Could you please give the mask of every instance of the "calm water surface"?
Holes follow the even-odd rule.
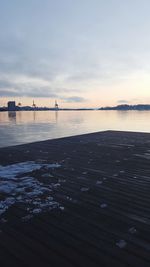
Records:
[[[87,133],[99,131],[110,130],[138,131],[141,132],[150,132],[150,111],[98,111],[93,111],[29,111],[7,112],[0,112],[0,147],[32,142],[43,140],[52,139],[56,138]]]

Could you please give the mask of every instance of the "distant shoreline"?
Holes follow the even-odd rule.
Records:
[[[100,110],[111,110],[124,111],[135,110],[139,111],[150,110],[150,104],[145,104],[129,105],[125,104],[123,105],[119,105],[111,107],[111,106],[106,107],[94,108],[61,108],[55,109],[57,108],[38,107],[34,107],[26,106],[22,107],[16,106],[16,108],[11,110],[10,110],[6,107],[0,107],[0,112],[17,111],[79,111]]]
[[[28,106],[20,107],[16,106],[16,108],[12,110],[10,110],[6,107],[0,107],[0,112],[17,111],[98,111],[108,110],[123,111],[129,111],[133,110],[142,111],[149,111],[150,109],[150,104],[143,104],[131,105],[123,104],[125,105],[110,106],[106,107],[94,108],[61,108],[55,109],[57,108],[38,107],[32,107]]]
[[[112,107],[102,107],[98,109],[101,110],[113,110],[124,111],[135,110],[142,111],[146,110],[150,110],[150,106],[149,104],[145,104],[129,105],[125,104],[123,105],[119,105]]]
[[[46,108],[37,108],[31,109],[33,108],[26,109],[21,108],[23,109],[10,110],[6,109],[1,109],[0,107],[0,112],[10,112],[14,111],[12,112],[23,111],[87,111],[92,110],[90,111],[99,110],[97,109],[91,109],[93,108],[85,109],[81,109],[83,108],[79,109],[60,109]]]

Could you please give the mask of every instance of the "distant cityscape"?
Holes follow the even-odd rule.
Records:
[[[34,101],[33,99],[33,104],[30,106],[21,106],[23,105],[19,102],[17,105],[15,101],[8,101],[7,106],[0,107],[0,111],[18,111],[25,110],[23,111],[38,110],[47,110],[50,108],[44,107],[37,107]],[[55,104],[55,107],[53,109],[59,108],[57,104],[57,107]]]
[[[36,106],[34,99],[32,105],[33,106],[22,106],[22,104],[20,103],[17,104],[17,106],[15,101],[8,101],[7,106],[0,107],[0,111],[2,112],[7,111],[37,111],[52,110],[56,111],[61,110],[114,110],[121,111],[136,110],[140,111],[145,110],[150,110],[150,104],[143,104],[131,105],[125,104],[114,106],[102,107],[94,109],[95,108],[59,108],[58,102],[55,99],[54,107],[40,107]]]
[[[0,107],[0,111],[2,112],[7,111],[37,111],[52,110],[56,111],[61,110],[92,110],[92,108],[87,108],[89,109],[83,108],[74,109],[72,108],[59,108],[58,102],[55,99],[54,107],[38,107],[33,99],[33,102],[31,106],[22,106],[21,102],[20,104],[19,102],[17,105],[15,101],[8,101],[7,106]]]

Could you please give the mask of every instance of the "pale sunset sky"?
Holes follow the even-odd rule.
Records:
[[[150,0],[0,0],[0,32],[1,36],[0,41],[0,105],[6,105],[8,100],[14,100],[23,104],[21,105],[32,105],[33,98],[37,106],[53,106],[56,98],[60,107],[92,107],[96,108],[109,105],[146,103],[150,104]]]

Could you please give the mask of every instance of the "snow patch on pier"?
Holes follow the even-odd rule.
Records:
[[[26,214],[25,218],[30,218],[32,217],[27,215],[32,215],[36,214],[56,208],[63,210],[61,205],[57,202],[54,199],[51,195],[52,191],[57,187],[58,183],[56,185],[53,183],[44,184],[44,182],[38,181],[35,177],[30,176],[32,171],[38,170],[44,167],[47,171],[51,168],[57,168],[61,166],[57,163],[53,164],[41,164],[31,161],[27,161],[29,162],[24,162],[0,167],[0,192],[1,196],[0,203],[0,216],[6,212],[9,208],[16,204],[20,204],[24,211],[25,210]],[[19,176],[23,175],[23,177]]]
[[[0,177],[5,178],[15,178],[15,176],[19,176],[18,175],[34,171],[35,170],[41,169],[42,167],[49,168],[57,168],[61,166],[57,163],[50,164],[46,164],[40,163],[40,164],[33,161],[26,161],[28,162],[23,162],[10,165],[6,166],[0,167]]]

